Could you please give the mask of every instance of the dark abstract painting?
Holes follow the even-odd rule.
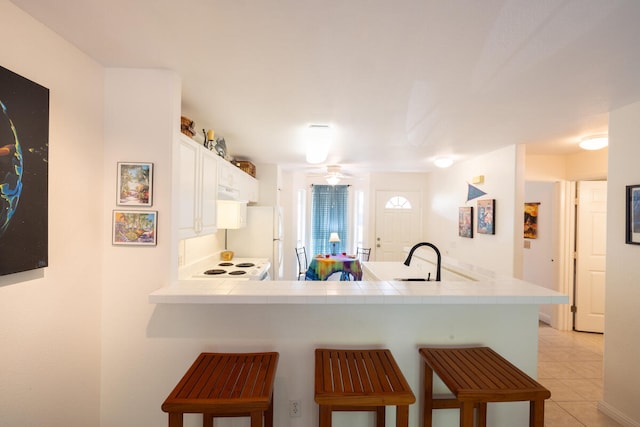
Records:
[[[48,149],[49,127],[49,90],[42,86],[0,66],[0,276],[44,267],[48,266]]]

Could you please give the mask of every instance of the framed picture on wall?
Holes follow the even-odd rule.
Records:
[[[524,238],[535,239],[537,238],[537,225],[539,202],[533,202],[529,203],[524,203]]]
[[[495,234],[495,199],[484,199],[477,201],[477,232],[480,234],[488,234],[492,235]]]
[[[640,245],[640,185],[630,185],[626,187],[626,241],[627,244],[635,244]]]
[[[117,175],[117,188],[118,192],[117,205],[122,206],[133,206],[148,207],[152,206],[153,188],[153,163],[142,163],[118,162]]]
[[[459,207],[459,219],[458,223],[459,235],[461,237],[469,238],[473,238],[473,207]]]
[[[48,267],[48,234],[49,181],[48,176],[49,154],[49,111],[50,89],[0,66],[0,276]]]
[[[139,245],[156,246],[157,222],[157,211],[133,211],[113,210],[113,238],[112,243],[115,245]]]

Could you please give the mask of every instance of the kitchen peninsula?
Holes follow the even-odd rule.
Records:
[[[364,263],[365,280],[356,282],[294,281],[183,280],[154,292],[148,297],[151,303],[157,304],[149,329],[152,336],[190,338],[205,321],[212,344],[201,351],[279,351],[281,360],[276,377],[274,426],[308,426],[317,424],[318,409],[313,399],[313,351],[319,347],[370,348],[387,348],[391,350],[415,394],[421,391],[418,347],[432,345],[462,345],[477,344],[490,346],[530,375],[536,377],[537,363],[538,304],[568,304],[568,296],[519,280],[505,277],[452,260],[443,260],[443,280],[426,282],[396,280],[401,274],[388,263]],[[515,427],[528,425],[528,405],[520,402],[490,406],[488,425]],[[339,413],[334,416],[337,425],[370,426],[373,415],[366,413]],[[458,426],[458,413],[452,409],[434,413],[434,424],[442,426]],[[424,274],[430,263],[424,259],[403,272],[409,275]],[[409,426],[418,427],[420,408],[418,402],[410,407]],[[289,400],[301,400],[301,417],[289,417]],[[387,410],[387,425],[393,425],[395,412]],[[436,384],[436,390],[444,391],[443,384]]]

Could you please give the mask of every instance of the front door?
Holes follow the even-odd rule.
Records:
[[[606,241],[606,217],[607,181],[583,181],[578,183],[578,198],[576,236],[576,255],[575,306],[574,328],[579,331],[604,333]]]
[[[421,221],[421,192],[393,191],[377,191],[376,196],[376,226],[375,261],[403,261],[406,256],[402,249],[412,246],[419,241],[422,234]]]

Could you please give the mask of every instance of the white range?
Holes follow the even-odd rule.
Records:
[[[263,280],[270,280],[269,272],[270,264],[268,258],[234,258],[229,261],[213,261],[200,268],[191,278],[219,279]]]

